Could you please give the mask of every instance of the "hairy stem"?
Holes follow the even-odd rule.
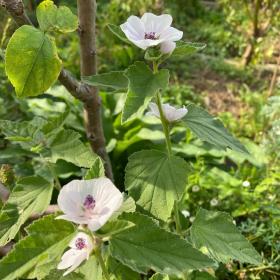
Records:
[[[80,46],[81,58],[81,76],[88,76],[95,75],[97,72],[96,40],[96,0],[77,0],[79,23]],[[110,160],[106,150],[106,146],[102,123],[101,108],[101,100],[97,88],[92,86],[88,86],[89,97],[84,104],[84,114],[87,136],[93,150],[104,160],[105,164],[106,175],[113,180],[113,175]]]
[[[101,253],[100,248],[97,248],[95,252],[95,254],[102,269],[103,274],[106,279],[106,280],[110,280],[110,277],[108,272],[104,261]]]
[[[161,98],[160,92],[159,91],[156,95],[156,103],[158,107],[160,115],[160,119],[162,124],[163,130],[165,137],[166,146],[168,154],[168,156],[171,156],[172,153],[170,135],[170,129],[169,124],[166,119],[163,112]],[[157,73],[158,71],[158,65],[154,60],[153,65],[153,73]]]
[[[180,221],[179,212],[178,202],[176,200],[174,203],[174,215],[176,228],[176,232],[180,235],[182,235],[182,229]]]
[[[170,130],[169,125],[165,118],[162,107],[161,98],[161,96],[159,92],[158,92],[156,96],[156,102],[159,110],[161,122],[162,124],[163,130],[165,137],[166,146],[167,150],[169,156],[171,156],[172,152],[171,145],[170,134]]]

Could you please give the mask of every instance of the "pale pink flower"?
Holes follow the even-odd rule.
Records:
[[[162,53],[171,53],[175,49],[176,45],[175,41],[177,41],[181,39],[183,35],[183,32],[175,28],[171,27],[172,20],[172,16],[165,14],[158,16],[151,13],[145,13],[141,18],[134,16],[130,16],[125,23],[120,26],[122,30],[130,41],[141,49],[145,50],[150,47],[160,45],[160,49]]]
[[[61,261],[58,265],[57,269],[63,270],[69,268],[63,275],[64,276],[70,273],[76,269],[84,260],[88,260],[93,249],[93,243],[90,237],[86,234],[82,232],[79,232],[74,239],[70,242],[69,246],[71,249],[65,252],[62,257]]]
[[[186,115],[188,111],[187,108],[180,108],[178,109],[168,104],[162,104],[162,106],[163,114],[166,120],[170,123],[175,122],[181,119]],[[147,114],[148,115],[152,115],[158,118],[160,118],[160,113],[157,104],[150,102],[149,106],[150,110]]]
[[[89,230],[96,231],[104,225],[109,219],[120,207],[123,201],[123,197],[121,193],[108,178],[97,178],[99,179],[85,180],[73,180],[62,188],[58,197],[58,206],[64,214],[58,217],[60,219],[64,219],[79,224],[83,224],[88,225]]]

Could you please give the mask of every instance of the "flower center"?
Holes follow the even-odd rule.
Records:
[[[145,39],[157,40],[155,39],[157,39],[156,34],[155,32],[147,32],[149,33],[145,33]]]
[[[76,242],[75,240],[75,245],[78,250],[81,250],[85,248],[86,246],[86,242],[84,238],[77,238]]]
[[[92,195],[87,195],[84,201],[83,205],[86,210],[93,210],[96,204],[96,202]]]

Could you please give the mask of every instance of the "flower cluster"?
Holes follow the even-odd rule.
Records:
[[[80,225],[86,225],[90,231],[96,231],[102,227],[121,206],[123,201],[123,197],[121,193],[108,178],[97,178],[99,179],[85,180],[74,180],[63,187],[58,196],[58,206],[64,214],[56,218],[70,221]],[[71,249],[65,252],[59,265],[58,264],[58,269],[63,269],[70,268],[63,274],[65,275],[73,271],[86,259],[88,259],[94,248],[93,241],[90,236],[82,232],[79,232],[69,245]]]

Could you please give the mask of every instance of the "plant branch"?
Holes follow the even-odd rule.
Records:
[[[10,192],[0,181],[0,198],[4,204],[8,199],[10,194]]]
[[[97,72],[96,38],[96,0],[77,0],[79,24],[80,50],[81,56],[81,76],[88,76],[95,75]],[[113,175],[110,160],[106,150],[106,145],[102,123],[101,108],[101,99],[97,88],[92,86],[87,86],[88,90],[89,96],[84,104],[84,114],[87,136],[93,150],[104,160],[105,164],[106,175],[113,180]]]
[[[58,79],[72,95],[84,103],[85,111],[85,120],[88,139],[94,152],[95,152],[104,160],[105,164],[106,174],[109,178],[113,179],[113,175],[109,157],[106,151],[106,147],[102,124],[101,113],[101,102],[96,88],[86,85],[75,78],[71,73],[64,69],[62,69]],[[78,4],[80,24],[81,60],[81,75],[91,75],[96,74],[96,61],[95,38],[95,18],[96,2],[92,0],[79,0]],[[22,0],[0,0],[0,5],[6,9],[19,26],[24,25],[32,25],[31,21],[26,14],[24,10],[24,6]]]

